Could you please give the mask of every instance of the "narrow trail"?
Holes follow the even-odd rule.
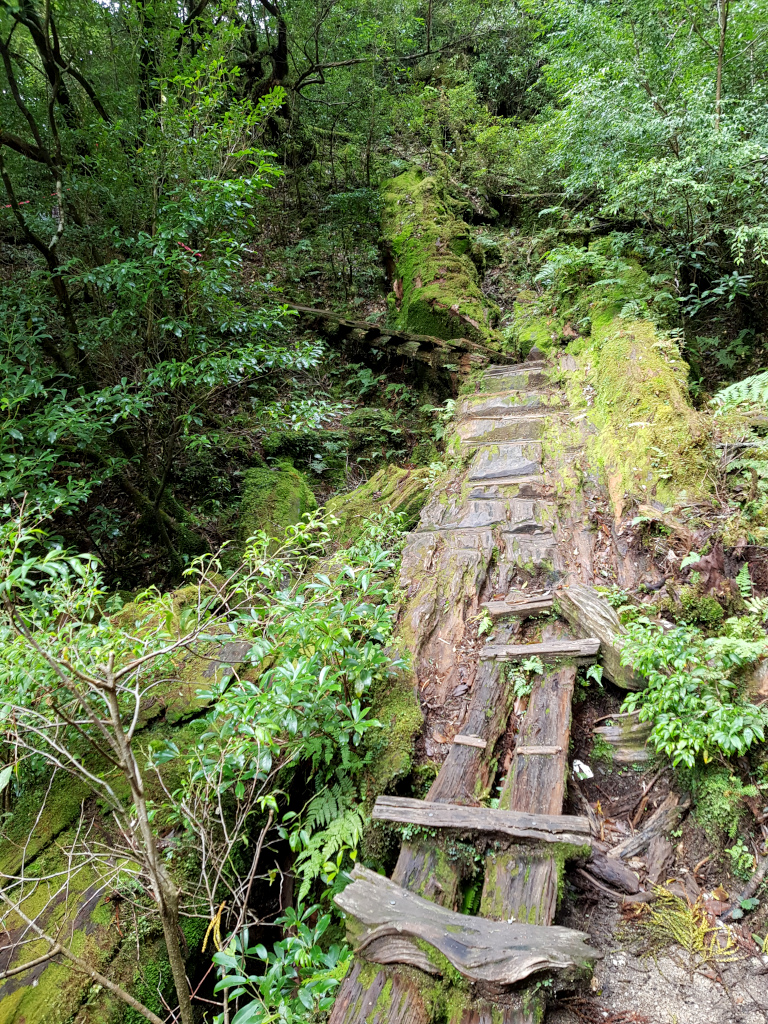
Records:
[[[475,393],[458,402],[458,438],[469,464],[429,500],[404,552],[400,579],[407,597],[399,632],[413,653],[417,682],[426,713],[427,755],[444,760],[424,802],[386,797],[378,800],[373,818],[411,826],[390,881],[360,867],[353,883],[337,898],[358,954],[337,999],[329,1024],[431,1024],[439,1011],[449,1024],[533,1024],[543,1019],[546,991],[573,984],[598,954],[586,944],[586,934],[553,926],[564,860],[590,854],[590,825],[586,818],[561,815],[567,779],[572,697],[578,664],[594,661],[601,649],[601,636],[574,639],[562,621],[550,620],[534,643],[520,643],[525,618],[552,607],[555,589],[591,581],[591,563],[584,546],[578,498],[564,510],[556,502],[558,461],[544,459],[545,438],[573,439],[563,391],[551,381],[542,355],[535,349],[525,364],[487,367]],[[484,878],[478,916],[457,913],[466,867],[447,853],[450,837],[464,837],[483,859]],[[548,664],[536,680],[525,712],[511,690],[509,663],[533,654]],[[495,620],[491,644],[477,639],[474,624],[483,605]],[[481,806],[507,764],[497,810]],[[578,456],[578,444],[554,445],[571,460]],[[516,732],[511,763],[508,740]]]

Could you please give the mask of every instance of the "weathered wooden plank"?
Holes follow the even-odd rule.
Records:
[[[643,677],[632,669],[621,665],[621,636],[625,631],[616,612],[607,601],[593,587],[583,584],[575,583],[557,592],[556,604],[559,611],[579,635],[599,638],[601,643],[600,658],[606,677],[622,688],[632,690],[644,689],[646,683]]]
[[[479,663],[471,700],[466,719],[462,724],[462,733],[485,740],[487,749],[453,743],[435,781],[432,785],[426,798],[430,801],[477,804],[477,793],[487,791],[492,781],[489,774],[488,757],[497,740],[505,730],[512,704],[513,698],[510,688],[504,677],[499,664],[492,662]]]
[[[364,1021],[368,1024],[425,1024],[432,1019],[431,1009],[425,1001],[419,980],[403,972],[378,970],[370,979],[370,966],[364,960],[355,960],[341,987],[330,1016],[328,1024],[342,1024],[349,1019]]]
[[[461,745],[475,747],[481,749],[485,749],[487,745],[486,741],[477,736],[462,734],[456,734],[453,738],[452,742]]]
[[[572,698],[576,669],[571,665],[546,674],[540,683],[534,686],[518,737],[517,751],[500,798],[501,809],[540,815],[560,815],[564,798]],[[558,864],[555,858],[518,847],[511,851],[488,858],[480,910],[482,914],[507,920],[511,918],[547,926],[554,918],[557,902]],[[560,754],[528,755],[524,748],[533,746],[560,747]]]
[[[437,804],[421,800],[385,796],[377,799],[371,816],[375,820],[388,821],[400,824],[411,824],[425,827],[501,835],[543,842],[555,842],[581,844],[589,842],[590,826],[588,818],[565,815],[539,815],[481,807],[469,807],[456,804],[443,803]]]
[[[511,601],[491,601],[483,603],[481,607],[485,609],[492,618],[498,618],[508,615],[522,618],[539,614],[552,608],[554,601],[551,595],[527,600]]]
[[[561,640],[542,643],[510,645],[486,645],[481,649],[480,656],[482,660],[499,660],[508,661],[537,656],[546,663],[565,658],[574,659],[577,663],[583,660],[593,661],[600,650],[600,640],[592,637],[579,640]]]
[[[433,974],[443,974],[438,959],[430,957],[418,943],[424,943],[444,956],[459,973],[473,983],[482,983],[495,989],[508,987],[540,971],[565,971],[582,968],[600,955],[587,944],[588,934],[561,927],[512,924],[455,913],[417,896],[358,864],[353,871],[353,883],[334,898],[347,917],[347,935],[356,945],[356,953],[376,963],[399,963],[412,965]]]
[[[618,763],[636,763],[650,760],[651,754],[646,745],[654,724],[650,721],[642,722],[638,720],[637,713],[616,716],[617,724],[601,726],[593,729],[594,734],[600,736],[613,747],[613,760]]]

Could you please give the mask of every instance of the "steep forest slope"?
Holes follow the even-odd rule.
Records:
[[[142,0],[0,0],[0,308],[2,571],[0,575],[0,1022],[444,1024],[563,1022],[749,1024],[768,1020],[764,978],[768,955],[768,486],[766,328],[768,297],[768,13],[745,0],[607,5],[561,2],[353,4]]]

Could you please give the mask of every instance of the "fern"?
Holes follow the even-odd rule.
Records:
[[[344,778],[332,787],[324,789],[312,798],[306,808],[305,829],[310,833],[326,827],[333,821],[342,816],[347,809],[354,803],[354,787],[352,781],[348,778]]]
[[[710,402],[717,407],[717,414],[741,407],[764,407],[768,405],[768,371],[764,371],[758,374],[750,376],[719,391]]]
[[[748,598],[752,596],[752,584],[749,569],[749,563],[745,562],[736,577],[736,582],[741,594],[744,599]]]
[[[341,816],[330,822],[327,828],[321,830],[310,836],[303,829],[301,834],[305,846],[296,858],[295,869],[301,880],[298,901],[304,900],[318,877],[324,876],[330,883],[339,874],[344,854],[349,852],[353,860],[357,857],[357,847],[362,834],[365,822],[361,812],[358,808],[347,808]]]

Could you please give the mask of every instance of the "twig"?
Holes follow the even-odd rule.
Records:
[[[667,771],[669,766],[664,766],[656,773],[648,784],[644,789],[643,794],[638,802],[633,809],[634,813],[631,822],[633,828],[636,828],[641,818],[648,800],[651,790],[662,774]]]

